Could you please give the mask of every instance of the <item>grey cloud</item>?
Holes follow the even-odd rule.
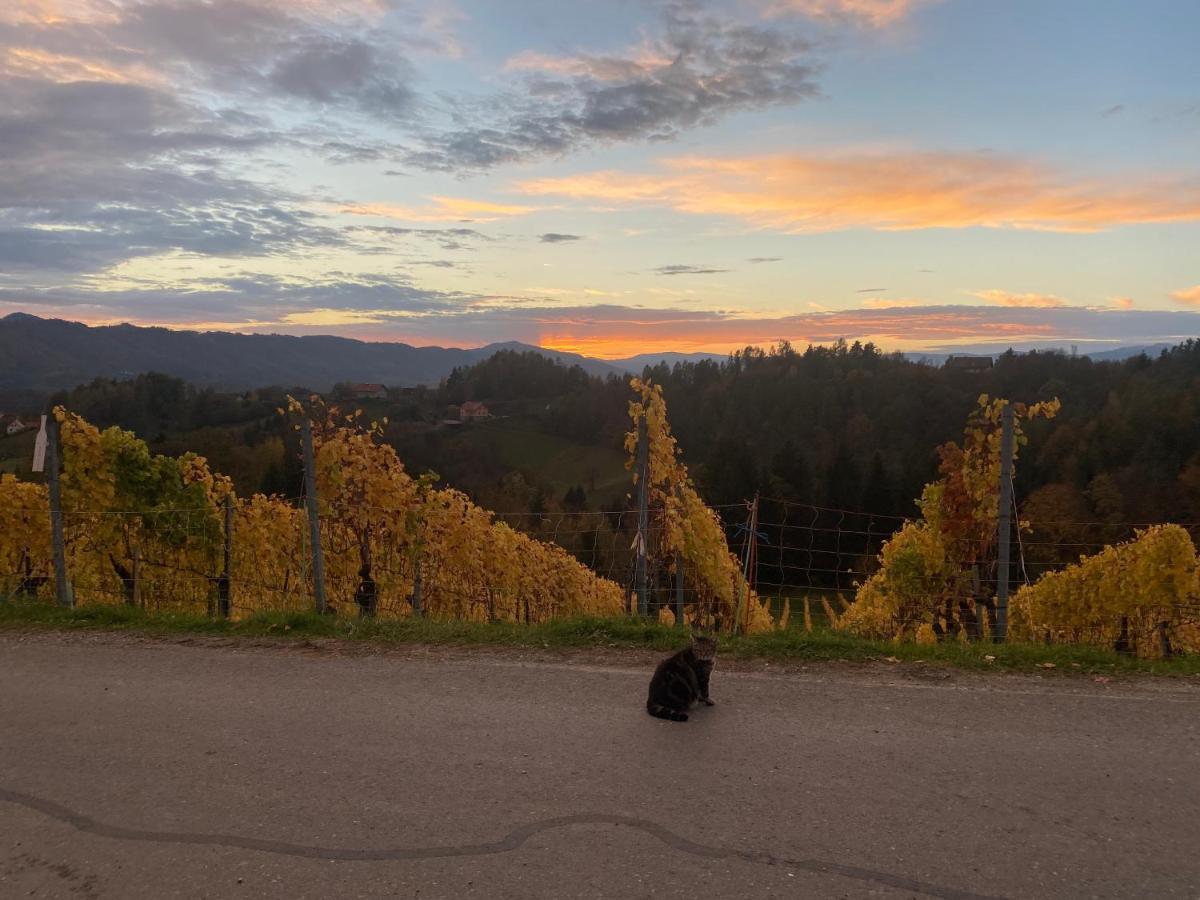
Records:
[[[551,232],[542,234],[539,239],[541,243],[559,243],[572,242],[582,240],[581,236],[572,234],[558,233]]]
[[[229,0],[205,4],[186,0],[130,0],[106,5],[109,16],[97,22],[0,23],[0,272],[20,272],[33,284],[104,270],[125,260],[169,251],[236,256],[283,253],[362,241],[367,232],[330,228],[288,189],[238,174],[256,163],[260,172],[280,163],[255,157],[280,146],[311,150],[336,163],[366,163],[400,159],[430,169],[488,168],[510,160],[565,153],[598,141],[671,138],[683,129],[741,110],[801,99],[815,92],[805,42],[787,32],[744,26],[703,14],[693,4],[669,3],[653,51],[671,60],[668,66],[649,66],[632,57],[581,56],[579,73],[557,80],[533,75],[508,95],[450,101],[450,127],[414,136],[407,149],[362,136],[341,117],[281,130],[271,122],[282,104],[356,113],[405,129],[428,107],[413,93],[414,74],[403,37],[357,19],[308,20],[285,4]],[[158,77],[155,81],[109,82],[30,77],[5,69],[4,48],[21,47]],[[486,237],[471,229],[410,229],[405,233],[457,252]],[[548,233],[540,238],[550,244],[578,237]],[[390,235],[377,230],[371,253]]]
[[[658,274],[670,276],[685,275],[715,274],[729,272],[729,269],[699,267],[699,266],[680,264],[673,264],[658,267],[652,271]]]
[[[444,228],[420,228],[393,226],[351,226],[344,231],[354,235],[374,236],[381,239],[414,237],[434,242],[443,249],[452,251],[470,249],[472,242],[487,242],[493,239],[475,229],[462,227]]]
[[[343,164],[376,162],[390,157],[386,149],[367,143],[358,144],[341,140],[327,140],[319,143],[319,149],[324,157],[329,161],[336,164]]]
[[[702,14],[696,4],[679,2],[666,4],[663,35],[653,49],[669,62],[658,66],[626,57],[581,55],[572,60],[572,72],[564,78],[528,77],[521,92],[489,99],[486,106],[455,104],[452,111],[460,119],[483,123],[424,134],[423,146],[404,155],[405,161],[418,168],[438,170],[485,169],[524,158],[560,155],[592,143],[639,139],[670,140],[687,128],[713,123],[735,112],[794,102],[817,95],[814,66],[805,60],[813,46],[791,31],[736,24],[719,17]]]
[[[130,84],[86,82],[58,83],[19,78],[0,79],[0,262],[6,270],[76,272],[101,270],[125,259],[171,250],[211,254],[255,254],[340,241],[338,235],[298,208],[286,192],[231,176],[218,162],[224,153],[254,151],[277,141],[278,135],[233,123],[257,121],[212,115],[156,88]]]
[[[5,220],[13,218],[0,213],[0,268],[10,271],[51,271],[75,273],[97,272],[129,259],[171,250],[212,256],[250,256],[307,247],[336,245],[341,240],[335,231],[315,224],[308,216],[271,205],[260,206],[209,201],[202,205],[180,209],[72,208],[45,215],[38,224],[4,226]]]
[[[783,258],[779,257],[752,257],[745,260],[753,264],[758,264],[782,261]]]
[[[411,113],[416,99],[410,85],[415,73],[392,35],[378,29],[364,31],[355,21],[340,29],[327,22],[319,27],[277,6],[234,0],[214,4],[170,1],[135,4],[128,17],[110,26],[114,39],[132,38],[140,49],[154,49],[159,62],[169,64],[172,58],[192,68],[221,90],[236,93],[251,89],[320,104],[349,103],[372,115],[403,117]]]
[[[369,112],[401,117],[412,112],[416,96],[408,85],[413,75],[406,60],[395,59],[388,64],[381,62],[376,48],[362,40],[339,40],[322,36],[310,38],[306,43],[283,57],[269,74],[270,83],[289,95],[328,105],[349,99]]]
[[[284,280],[265,275],[238,275],[220,279],[197,279],[187,291],[153,288],[105,292],[103,303],[106,314],[165,323],[185,323],[195,321],[277,320],[287,313],[329,309],[343,311],[369,310],[386,318],[388,314],[421,316],[452,313],[468,307],[476,299],[474,295],[427,290],[416,286],[404,277],[388,275],[352,275],[333,273],[325,279]],[[60,309],[95,306],[98,298],[94,292],[76,288],[26,289],[0,289],[0,306]]]
[[[407,263],[411,266],[425,266],[439,268],[462,268],[462,264],[453,260],[439,259],[418,261]]]
[[[157,70],[175,74],[180,81],[235,95],[252,93],[318,104],[348,106],[372,116],[402,119],[412,115],[417,101],[411,83],[415,77],[400,36],[350,17],[316,23],[291,12],[284,5],[241,0],[201,3],[190,0],[150,0],[111,6],[111,18],[89,24],[68,19],[0,26],[0,45],[10,44],[95,60],[119,67],[148,64]]]

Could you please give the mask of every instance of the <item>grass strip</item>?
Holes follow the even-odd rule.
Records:
[[[343,618],[298,612],[261,612],[236,620],[222,620],[192,613],[148,610],[114,605],[82,605],[70,610],[42,603],[0,600],[0,630],[95,630],[162,635],[210,635],[231,637],[301,639],[330,638],[390,645],[484,645],[537,648],[619,648],[667,651],[686,645],[688,637],[684,630],[637,619],[577,617],[528,626],[514,623],[476,623],[422,619],[377,619]],[[1099,648],[1078,645],[980,644],[947,643],[932,645],[871,641],[820,628],[809,633],[797,628],[747,636],[722,636],[721,655],[795,662],[856,662],[879,661],[926,664],[964,669],[1103,674],[1138,674],[1200,677],[1200,654],[1161,660],[1132,658]]]

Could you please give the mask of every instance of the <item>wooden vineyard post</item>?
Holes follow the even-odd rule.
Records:
[[[74,598],[68,578],[65,556],[65,544],[61,503],[60,469],[61,441],[60,423],[52,412],[47,422],[47,448],[48,480],[56,591],[57,605],[68,608],[74,607]]]
[[[994,636],[996,642],[1001,643],[1006,640],[1007,631],[1010,555],[1014,426],[1014,411],[1011,404],[1007,404],[1002,411],[1002,424],[999,497],[997,584],[997,611]]]
[[[133,607],[138,608],[141,606],[141,550],[140,546],[134,546],[132,553],[131,576],[132,584],[129,601]]]
[[[319,517],[319,512],[311,422],[306,416],[302,425],[302,437],[305,477],[305,497],[310,529],[315,609],[318,614],[328,613],[328,608],[325,594],[324,573]]]
[[[412,611],[413,616],[418,618],[423,615],[422,580],[420,557],[418,556],[414,563],[414,574],[413,591],[411,599]]]
[[[673,612],[676,626],[684,624],[684,591],[685,587],[684,574],[684,560],[682,554],[678,554],[676,561],[674,604]]]
[[[648,426],[645,414],[640,417],[638,424],[637,466],[638,484],[638,532],[636,552],[635,588],[637,597],[637,615],[644,617],[648,615],[647,550],[649,525],[648,520],[649,487],[648,483],[649,465]]]
[[[218,615],[222,618],[229,618],[231,611],[231,588],[234,510],[232,494],[226,494],[224,501],[224,520],[223,561],[222,574],[218,582]]]

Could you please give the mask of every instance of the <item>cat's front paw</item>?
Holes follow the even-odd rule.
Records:
[[[709,698],[703,698],[703,702],[705,705],[710,707],[715,705],[715,701]]]

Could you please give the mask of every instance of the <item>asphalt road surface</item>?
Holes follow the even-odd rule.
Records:
[[[605,658],[453,651],[394,652],[153,641],[117,635],[0,635],[0,898],[603,897],[1200,897],[1200,686],[1178,682],[1099,683],[1087,677],[955,676],[907,666],[813,666],[801,671],[735,671],[719,662],[712,686],[717,705],[678,725],[649,718],[642,707],[652,659],[635,653]]]

